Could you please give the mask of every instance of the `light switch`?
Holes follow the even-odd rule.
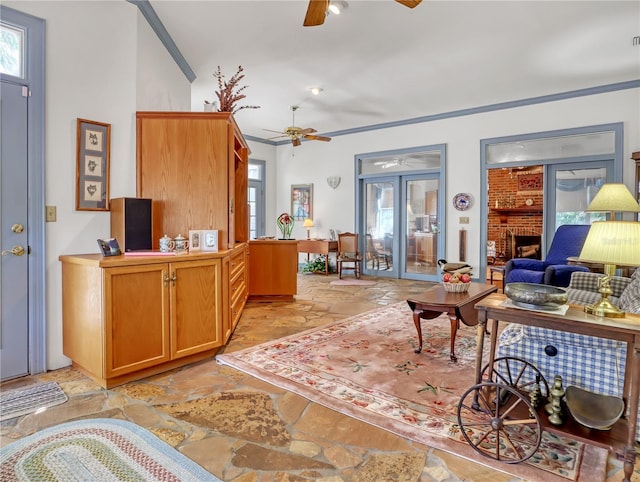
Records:
[[[45,211],[45,221],[48,222],[56,222],[57,213],[57,209],[56,206],[51,206],[47,205]]]
[[[459,223],[462,224],[469,224],[469,217],[460,217],[459,219]]]

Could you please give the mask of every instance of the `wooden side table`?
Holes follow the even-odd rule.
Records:
[[[494,294],[477,303],[478,316],[476,364],[476,383],[482,382],[483,349],[486,326],[490,319],[492,324],[488,365],[493,366],[500,322],[509,322],[623,341],[627,343],[627,353],[625,362],[624,395],[627,418],[620,418],[609,431],[592,430],[575,422],[570,416],[562,426],[553,425],[547,422],[547,417],[542,417],[545,430],[557,433],[562,433],[587,443],[615,450],[624,463],[624,482],[630,482],[636,460],[635,439],[640,388],[640,316],[626,313],[624,318],[605,318],[585,313],[582,306],[570,306],[564,315],[501,306],[507,296]]]
[[[497,286],[480,283],[470,283],[469,290],[465,293],[451,293],[446,291],[442,285],[435,285],[416,297],[406,301],[413,312],[413,319],[418,334],[419,348],[414,352],[418,353],[422,352],[423,343],[421,325],[421,319],[433,319],[445,313],[449,316],[451,326],[450,359],[454,362],[458,361],[455,355],[455,340],[460,320],[468,326],[474,326],[478,324],[477,312],[475,308],[475,303],[497,290]]]
[[[494,273],[498,273],[502,276],[503,284],[504,282],[504,276],[505,266],[490,266],[489,271],[490,269],[490,284],[493,285],[494,279]]]

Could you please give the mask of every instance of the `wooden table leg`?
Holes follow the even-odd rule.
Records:
[[[459,324],[459,320],[455,314],[449,314],[450,323],[451,327],[450,334],[450,358],[452,362],[457,362],[457,358],[455,355],[455,341]]]
[[[421,327],[420,316],[422,312],[422,310],[418,309],[414,309],[413,312],[413,318],[416,329],[417,330],[419,346],[418,349],[414,350],[416,354],[417,353],[421,353],[423,345],[423,341]]]

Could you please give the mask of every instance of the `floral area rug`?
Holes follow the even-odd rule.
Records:
[[[458,397],[475,384],[476,328],[461,324],[456,340],[457,363],[450,361],[450,322],[446,316],[422,321],[424,343],[423,352],[417,355],[414,351],[418,344],[412,313],[404,301],[294,335],[236,352],[222,354],[216,358],[219,363],[230,366],[277,386],[291,391],[322,405],[405,437],[455,454],[530,481],[605,480],[607,451],[544,431],[542,444],[533,456],[523,464],[505,464],[476,453],[460,434],[457,418]],[[602,466],[602,474],[594,474],[592,470],[580,477],[580,467],[582,459],[589,460],[589,467]]]
[[[89,481],[114,482],[118,481],[161,482],[221,482],[220,480],[147,430],[131,422],[114,419],[88,419],[61,424],[43,430],[0,448],[0,479],[4,482],[52,482]]]

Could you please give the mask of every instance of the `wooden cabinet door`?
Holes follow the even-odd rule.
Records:
[[[132,372],[170,360],[169,343],[169,303],[167,283],[168,263],[139,266],[111,268],[104,269],[105,355],[105,379]]]
[[[169,264],[171,284],[170,292],[171,304],[171,358],[174,359],[222,346],[222,264],[220,259],[214,259],[203,261],[188,261]]]

